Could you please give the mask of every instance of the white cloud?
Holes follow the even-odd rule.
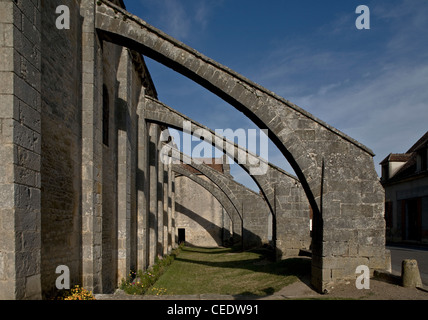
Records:
[[[152,1],[154,6],[158,8],[158,17],[160,25],[160,28],[174,37],[181,39],[185,38],[189,35],[191,28],[191,22],[187,12],[183,6],[180,2],[173,0],[155,0],[157,1]]]
[[[370,6],[372,18],[372,29],[364,33],[355,30],[353,12],[348,15],[337,15],[337,19],[319,27],[318,33],[299,38],[290,34],[283,42],[267,43],[265,53],[259,52],[261,58],[258,65],[249,64],[247,70],[242,70],[248,77],[289,100],[371,148],[376,154],[375,166],[390,152],[405,152],[421,136],[427,131],[428,115],[428,40],[426,36],[428,8],[426,1],[406,0],[390,2],[373,2]],[[183,2],[172,0],[144,0],[152,2],[163,25],[156,26],[182,40],[193,39],[196,33],[206,28],[216,3],[209,1],[198,1],[184,7]],[[179,101],[186,101],[185,109],[193,111],[187,115],[212,128],[245,128],[253,126],[250,121],[228,106],[202,98],[194,88],[185,84],[175,89],[172,107],[179,109]],[[269,155],[269,161],[287,170],[289,166],[277,149],[272,151]],[[166,94],[165,90],[160,90],[162,96]]]
[[[151,11],[151,21],[148,23],[153,23],[155,27],[160,29],[174,37],[182,41],[194,37],[196,32],[200,32],[204,30],[209,22],[212,10],[216,7],[220,5],[223,1],[199,1],[185,2],[178,0],[141,0],[140,2]]]
[[[374,20],[379,30],[368,31],[365,37],[354,30],[342,30],[342,36],[348,36],[353,40],[367,43],[366,47],[349,46],[337,47],[335,43],[323,45],[316,38],[312,43],[311,38],[286,40],[274,50],[266,55],[260,72],[253,72],[251,77],[266,87],[289,100],[366,145],[376,153],[375,164],[378,170],[378,164],[389,152],[404,152],[428,130],[428,40],[426,36],[428,7],[426,1],[404,1],[397,5],[374,4],[372,15],[378,14]],[[333,28],[331,33],[320,39],[327,41],[331,35],[337,36],[341,28]],[[347,19],[339,17],[337,22],[328,22],[333,26],[341,26]],[[325,25],[319,28],[324,33],[329,30]]]

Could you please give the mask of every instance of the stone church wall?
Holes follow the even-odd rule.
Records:
[[[153,95],[155,91],[141,56],[125,48],[100,40],[93,26],[95,1],[62,1],[70,10],[70,29],[57,29],[56,24],[58,2],[53,0],[29,1],[24,2],[4,1],[0,2],[0,44],[2,81],[0,85],[0,152],[2,159],[0,183],[0,298],[15,299],[48,297],[56,294],[57,266],[66,266],[69,270],[71,286],[78,284],[99,292],[111,292],[132,269],[147,267],[149,263],[140,254],[145,251],[156,252],[157,244],[149,243],[145,237],[147,219],[137,223],[137,216],[143,217],[147,214],[145,204],[137,201],[137,187],[144,194],[149,194],[145,184],[137,186],[137,170],[140,178],[146,176],[145,152],[138,152],[147,136],[136,112],[142,113],[145,90]],[[166,211],[172,216],[172,201],[167,199]],[[172,190],[172,178],[163,180],[166,188]],[[173,248],[172,236],[166,236],[171,242],[167,248]],[[156,167],[160,174],[164,175],[164,168]],[[142,233],[137,240],[137,224]],[[162,223],[172,221],[171,217],[166,217]],[[166,232],[172,232],[167,225]],[[157,214],[151,219],[158,220]],[[163,197],[160,202],[163,208]]]
[[[81,274],[80,255],[81,201],[81,129],[81,110],[82,70],[81,47],[75,45],[82,42],[82,34],[78,2],[69,1],[70,15],[72,28],[66,32],[55,27],[55,9],[57,5],[57,1],[44,1],[41,14],[41,108],[41,249],[41,269],[42,289],[47,292],[51,291],[57,275],[54,271],[58,265],[66,265],[70,268],[71,282],[78,282]]]
[[[59,264],[70,267],[71,283],[81,283],[82,269],[81,261],[82,221],[81,195],[82,157],[82,89],[82,77],[86,76],[80,72],[84,67],[82,59],[82,47],[75,44],[83,42],[80,11],[79,5],[74,1],[69,1],[70,14],[72,27],[68,31],[55,29],[55,11],[57,1],[44,1],[42,8],[42,30],[50,30],[42,33],[41,64],[42,62],[41,93],[42,154],[41,165],[42,213],[41,217],[42,241],[41,259],[42,263],[42,287],[45,292],[49,292],[57,276],[55,269]],[[128,244],[118,237],[118,215],[122,207],[128,223],[136,217],[136,201],[135,188],[131,190],[133,175],[130,169],[136,165],[126,160],[136,154],[136,108],[142,84],[133,64],[131,53],[127,49],[104,41],[102,45],[102,60],[94,62],[102,67],[103,88],[103,97],[108,105],[108,141],[103,141],[102,152],[102,259],[101,263],[103,271],[102,280],[104,291],[112,290],[117,284],[117,270],[119,262],[117,256],[119,241],[122,248]],[[135,245],[129,249],[136,255]],[[130,264],[122,267],[130,269]]]

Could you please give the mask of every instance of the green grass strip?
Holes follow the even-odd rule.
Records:
[[[252,295],[261,296],[269,295],[294,282],[300,277],[310,274],[310,260],[303,258],[293,258],[274,262],[267,250],[236,251],[231,248],[216,248],[184,247],[174,261],[168,268],[157,280],[155,286],[162,289],[163,294],[185,295],[198,294]]]

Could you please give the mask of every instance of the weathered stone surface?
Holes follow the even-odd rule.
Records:
[[[205,176],[221,189],[233,204],[239,215],[230,216],[233,228],[233,233],[242,234],[242,244],[244,248],[256,247],[268,243],[273,235],[269,235],[269,220],[270,211],[268,206],[261,195],[234,181],[232,177],[218,171],[205,164],[197,164],[178,152],[181,156],[180,159],[186,159],[187,164]],[[187,189],[184,188],[183,192],[188,193]],[[237,231],[237,228],[241,228],[243,231]],[[228,166],[227,164],[223,163],[223,167]],[[228,231],[226,226],[223,232]],[[218,161],[220,159],[213,159]]]
[[[383,205],[383,192],[374,169],[372,152],[366,147],[293,104],[201,54],[113,4],[103,0],[64,1],[70,9],[72,28],[65,32],[56,29],[52,13],[58,4],[53,0],[40,1],[0,1],[0,212],[0,298],[38,298],[48,295],[54,286],[56,265],[65,264],[70,268],[72,284],[80,284],[98,293],[111,290],[130,267],[143,268],[154,262],[157,253],[163,254],[176,244],[174,224],[174,173],[165,175],[166,169],[152,161],[158,150],[151,147],[145,124],[146,94],[156,99],[156,91],[139,52],[152,57],[204,86],[244,113],[259,126],[269,130],[269,135],[296,171],[297,179],[272,166],[257,180],[269,210],[274,228],[267,232],[286,255],[296,253],[299,248],[307,248],[310,241],[308,233],[309,205],[313,212],[312,248],[313,253],[312,282],[321,292],[328,284],[354,275],[356,265],[366,263],[372,270],[385,264]],[[170,110],[152,110],[158,122],[172,122],[173,127],[181,127],[183,116],[171,117]],[[249,215],[248,230],[264,239],[263,216]],[[223,189],[232,191],[228,206],[232,207],[243,196],[237,187],[219,182]],[[237,149],[233,148],[230,156],[238,158]],[[128,62],[122,65],[121,56],[123,52]],[[192,131],[201,127],[192,122]],[[153,143],[159,138],[153,134]]]
[[[224,219],[231,219],[230,214],[224,211],[223,206],[211,192],[198,184],[197,180],[190,179],[183,175],[179,174],[176,178],[177,189],[176,194],[176,216],[177,238],[179,233],[178,229],[184,229],[186,244],[199,246],[212,247],[224,245],[224,238],[223,236],[225,232],[230,233],[230,230],[224,230]],[[200,179],[207,182],[209,184],[213,184],[205,178],[199,175]]]
[[[418,287],[422,288],[423,287],[418,267],[418,264],[416,260],[412,259],[406,259],[402,261],[402,285],[405,287]]]
[[[335,228],[344,228],[345,231],[355,226],[357,222],[363,224],[365,217],[371,215],[370,207],[373,203],[372,210],[378,210],[382,201],[382,192],[372,164],[372,153],[366,148],[293,105],[285,103],[285,107],[291,109],[282,109],[281,102],[285,102],[268,92],[261,90],[255,85],[247,82],[243,85],[239,75],[232,74],[222,66],[213,63],[219,69],[215,72],[209,72],[213,67],[212,61],[190,50],[195,59],[199,59],[199,65],[207,63],[210,67],[199,67],[196,73],[205,80],[206,75],[211,77],[224,71],[223,80],[215,83],[225,83],[224,77],[238,78],[239,86],[235,86],[229,95],[240,102],[240,108],[250,100],[248,96],[253,95],[252,90],[247,89],[252,86],[256,88],[258,98],[266,93],[271,96],[266,100],[277,101],[269,103],[275,104],[280,113],[286,115],[281,118],[289,121],[288,127],[283,121],[272,122],[277,113],[269,114],[269,107],[263,109],[263,113],[257,114],[264,123],[282,142],[284,147],[292,154],[297,156],[289,161],[296,164],[295,170],[298,174],[317,220],[322,219],[332,222],[338,220],[320,216],[322,211],[323,216],[327,214],[333,216],[340,215],[340,203],[344,204],[343,209],[347,208],[345,204],[362,204],[356,211],[353,223],[336,225]],[[157,111],[152,115],[159,115],[158,119],[165,121],[172,115]],[[373,213],[374,219],[381,220],[381,212]],[[166,37],[165,41],[175,42],[172,38]],[[228,93],[227,88],[215,88]],[[370,193],[359,192],[363,190],[371,189]],[[193,79],[185,70],[181,72]],[[383,235],[379,234],[380,238],[379,242],[383,242]],[[341,182],[345,179],[349,182],[345,185]],[[179,44],[179,50],[183,50],[183,45]],[[175,125],[179,128],[180,122],[176,121]],[[316,246],[317,250],[326,247]],[[323,208],[319,208],[322,199]],[[272,192],[264,193],[271,196]],[[149,28],[151,32],[158,32]],[[316,222],[314,226],[320,226]],[[307,148],[304,152],[303,146]],[[206,85],[202,80],[201,84]],[[297,122],[297,126],[292,124]],[[322,187],[326,187],[324,192]]]
[[[218,201],[223,207],[229,215],[230,219],[235,223],[233,230],[237,237],[240,237],[242,234],[242,221],[238,210],[233,204],[231,200],[227,196],[224,191],[219,188],[214,184],[210,181],[207,181],[198,176],[179,165],[173,165],[173,170],[176,174],[180,174],[187,177],[195,182],[211,193]],[[178,198],[175,200],[178,201]]]
[[[40,94],[41,87],[40,56],[34,55],[35,50],[39,50],[41,43],[40,29],[32,28],[32,22],[26,18],[28,10],[22,6],[10,1],[0,3],[0,51],[2,55],[2,62],[0,68],[2,72],[2,79],[0,83],[0,123],[0,136],[1,172],[5,174],[1,179],[0,189],[0,210],[2,214],[0,229],[2,239],[0,265],[1,297],[9,299],[36,299],[41,297],[40,273],[41,239],[41,204],[40,155],[41,151],[40,122],[41,99]],[[31,13],[31,19],[40,20],[40,11]],[[25,152],[28,156],[29,161],[22,161]],[[25,18],[25,26],[21,23]]]
[[[251,172],[253,167],[250,161],[239,162],[240,153],[244,155],[248,161],[248,157],[253,156],[260,161],[266,166],[266,173],[260,175],[258,174],[250,175],[260,188],[263,196],[272,214],[274,214],[278,217],[272,222],[276,224],[272,232],[277,231],[273,236],[273,240],[279,250],[281,256],[285,257],[290,256],[297,255],[300,249],[308,249],[310,246],[309,213],[310,207],[303,189],[297,178],[287,173],[257,156],[253,155],[247,150],[224,138],[224,143],[220,144],[216,142],[219,137],[215,132],[183,115],[177,111],[150,97],[145,98],[146,103],[145,116],[147,120],[152,121],[170,126],[180,130],[184,130],[183,123],[187,121],[190,125],[189,130],[192,134],[203,131],[212,136],[205,141],[210,141],[223,152],[234,159],[245,171]],[[294,218],[300,218],[299,223],[294,223],[292,228],[287,228]],[[221,183],[217,180],[218,186],[227,191],[227,185]],[[188,157],[184,158],[180,152],[183,161],[190,163],[193,160]],[[235,207],[241,207],[238,200],[235,197]],[[298,238],[299,240],[293,243],[289,240],[293,238]],[[288,193],[288,197],[284,198],[283,193]],[[230,196],[234,197],[229,191]]]

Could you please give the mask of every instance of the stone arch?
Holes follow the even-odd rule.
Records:
[[[96,16],[96,28],[102,32],[101,36],[108,41],[132,48],[193,80],[229,103],[243,113],[260,127],[267,128],[271,134],[270,137],[290,163],[306,190],[317,211],[321,211],[320,204],[321,190],[320,186],[321,182],[323,155],[327,155],[330,151],[324,151],[327,144],[340,143],[342,140],[372,157],[374,153],[366,147],[297,106],[214,61],[150,25],[139,18],[108,2],[99,1]],[[322,147],[317,145],[322,141]]]
[[[188,170],[185,169],[182,165],[178,164],[173,164],[172,169],[176,174],[180,174],[190,179],[198,184],[205,189],[215,197],[227,212],[232,222],[233,226],[233,234],[234,242],[240,241],[242,234],[242,220],[241,215],[238,209],[234,205],[226,193],[214,184],[213,182],[204,180]]]
[[[225,176],[217,171],[211,168],[205,164],[197,164],[189,157],[178,150],[175,150],[181,154],[180,159],[173,159],[173,161],[182,159],[186,161],[184,162],[201,173],[205,176],[214,184],[221,190],[222,190],[229,199],[233,205],[236,209],[241,220],[242,220],[242,213],[239,208],[240,204],[238,199],[234,193],[229,187],[225,180],[230,179]]]
[[[271,213],[268,205],[263,196],[235,181],[231,176],[229,177],[217,171],[204,163],[200,164],[196,164],[192,162],[190,166],[203,174],[227,194],[238,209],[241,215],[242,239],[242,245],[244,249],[268,243],[268,235],[269,225],[268,218]]]
[[[267,218],[266,214],[271,212],[263,196],[247,188],[234,180],[232,176],[228,176],[216,170],[204,163],[198,164],[194,162],[191,158],[180,151],[176,149],[175,152],[181,156],[176,161],[184,160],[187,165],[198,171],[205,176],[221,190],[225,193],[239,213],[241,221],[242,246],[245,248],[262,244],[262,240],[268,240],[268,221],[263,219]],[[259,211],[255,214],[253,208],[249,209],[243,210],[244,200],[249,198],[244,196],[249,194],[248,193],[252,194],[250,206],[251,205],[255,206]],[[266,227],[264,231],[260,224],[261,219]],[[174,163],[174,158],[171,159]]]
[[[305,228],[308,228],[309,223],[305,223],[305,218],[309,219],[309,205],[305,196],[303,195],[296,199],[296,191],[293,197],[288,197],[284,194],[284,186],[288,189],[293,189],[300,184],[297,178],[263,159],[235,143],[227,139],[220,137],[211,129],[191,119],[174,109],[151,97],[145,97],[144,118],[148,121],[171,127],[183,131],[183,124],[186,120],[189,123],[188,132],[192,134],[198,130],[204,130],[213,136],[210,139],[213,145],[230,157],[248,173],[259,188],[272,214],[272,243],[282,257],[296,255],[300,249],[309,249],[311,240],[309,230],[305,236]],[[266,173],[261,175],[251,175],[251,170],[253,167],[249,163],[256,163],[256,167],[266,167]],[[247,158],[251,157],[260,161],[258,165],[256,161],[252,162],[239,163],[239,152],[244,153]],[[284,224],[293,225],[293,227],[288,227],[278,226],[278,219]],[[222,145],[214,143],[216,139],[222,139]],[[308,212],[302,211],[302,205],[305,205]],[[190,156],[187,162],[191,163]],[[297,220],[304,222],[299,224]],[[293,207],[289,208],[291,202]],[[282,200],[287,197],[287,201]],[[300,207],[295,206],[299,204],[300,202]]]
[[[222,151],[228,156],[232,158],[245,171],[249,174],[260,189],[268,204],[272,213],[274,214],[274,198],[274,189],[266,175],[251,175],[251,169],[255,167],[250,165],[250,161],[243,163],[238,163],[238,153],[243,152],[248,157],[256,158],[259,162],[259,166],[264,166],[273,167],[272,165],[261,158],[245,149],[233,142],[218,136],[213,130],[193,120],[174,109],[164,104],[158,100],[150,97],[145,97],[145,103],[144,116],[147,121],[155,122],[164,125],[183,131],[183,123],[187,120],[190,124],[189,130],[191,134],[198,130],[204,130],[212,135],[211,140],[213,145],[216,146],[214,142],[217,139],[222,139],[223,141]]]
[[[271,139],[292,166],[302,185],[313,210],[314,216],[312,275],[312,284],[320,291],[324,291],[332,283],[341,279],[355,278],[355,268],[361,264],[368,265],[372,273],[377,268],[386,268],[383,208],[384,194],[374,167],[373,152],[368,148],[292,103],[225,67],[146,23],[146,22],[105,0],[97,1],[95,26],[103,40],[110,41],[133,49],[165,65],[198,83],[224,100],[243,113],[261,128],[267,128]]]

